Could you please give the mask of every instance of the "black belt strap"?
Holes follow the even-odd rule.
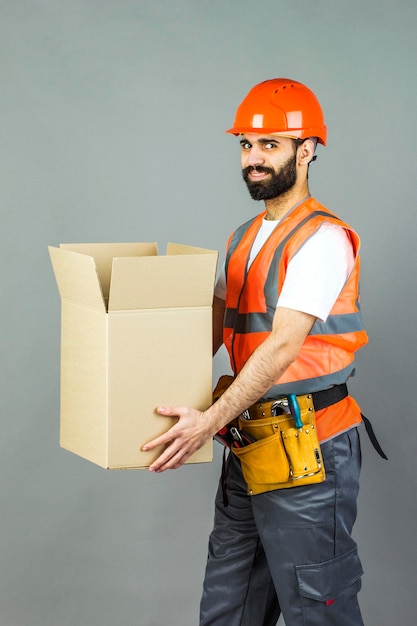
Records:
[[[388,458],[383,451],[375,434],[371,423],[369,419],[362,414],[361,414],[364,424],[367,433],[374,448],[383,459],[388,460]]]
[[[324,390],[317,392],[312,393],[312,397],[315,411],[318,411],[334,404],[342,400],[348,396],[348,389],[346,384],[340,384]]]
[[[313,393],[312,395],[315,411],[318,411],[334,404],[335,404],[348,396],[347,384],[341,384],[328,389]],[[374,448],[383,459],[388,460],[388,458],[382,449],[376,436],[371,423],[369,419],[362,414],[361,414],[367,434]]]

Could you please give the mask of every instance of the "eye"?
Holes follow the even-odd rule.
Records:
[[[268,142],[264,144],[264,148],[267,150],[271,150],[277,147],[277,144],[273,142]]]
[[[240,143],[241,146],[243,150],[249,150],[252,146],[249,141],[243,140]]]

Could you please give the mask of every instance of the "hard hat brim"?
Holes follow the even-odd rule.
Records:
[[[233,127],[225,131],[228,134],[232,134],[236,136],[243,134],[257,134],[274,135],[292,138],[307,139],[311,137],[316,137],[319,143],[325,146],[327,138],[327,127],[325,126],[319,129],[310,128],[308,129],[291,129],[291,132],[285,131],[281,131],[271,128],[255,128],[249,127],[243,128]]]

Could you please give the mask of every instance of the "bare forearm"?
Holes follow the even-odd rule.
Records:
[[[259,400],[274,384],[295,358],[291,350],[283,348],[277,353],[270,340],[266,340],[253,354],[233,383],[212,407],[205,412],[205,417],[212,425],[213,434],[240,414],[250,406]]]
[[[283,311],[278,314],[278,322],[270,336],[257,348],[232,384],[216,403],[205,412],[205,416],[215,432],[228,423],[250,406],[259,400],[277,381],[295,359],[314,321],[313,317],[302,313]],[[280,325],[285,324],[286,332],[280,331]]]

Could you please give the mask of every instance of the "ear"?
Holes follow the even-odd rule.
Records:
[[[312,139],[307,139],[298,147],[298,161],[300,165],[307,165],[313,160],[315,149],[315,143]]]

